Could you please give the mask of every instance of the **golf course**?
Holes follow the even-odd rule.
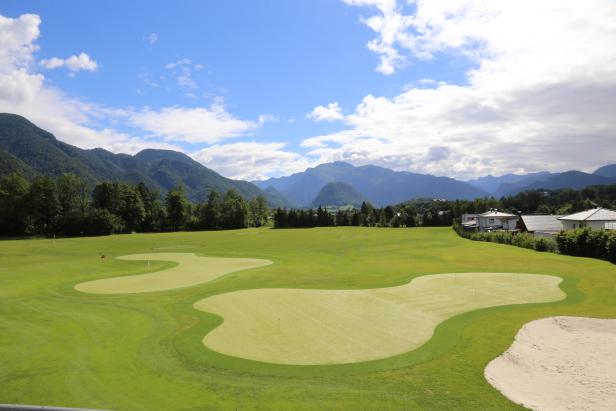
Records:
[[[509,349],[524,324],[549,317],[562,316],[616,319],[616,265],[600,260],[567,256],[460,238],[451,228],[401,228],[331,227],[304,229],[261,229],[116,235],[100,237],[0,241],[0,403],[29,404],[114,410],[291,409],[462,409],[507,410],[525,409],[505,397],[485,379],[485,366]]]

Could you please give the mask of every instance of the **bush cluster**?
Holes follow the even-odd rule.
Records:
[[[508,244],[523,248],[532,249],[542,252],[558,252],[557,242],[552,239],[543,237],[536,237],[531,234],[525,233],[517,233],[504,231],[488,232],[482,232],[466,231],[459,223],[455,223],[452,228],[461,236],[476,241],[492,242],[502,244]]]
[[[616,264],[616,231],[596,230],[588,228],[582,228],[571,231],[563,231],[556,236],[556,242],[561,253],[569,255],[595,258],[607,260]]]

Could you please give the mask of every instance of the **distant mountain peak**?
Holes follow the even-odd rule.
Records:
[[[616,164],[609,164],[611,165],[606,165],[599,168],[593,172],[594,175],[598,175],[606,177],[616,178]]]
[[[312,207],[327,206],[343,206],[350,205],[355,207],[359,207],[364,199],[362,195],[351,185],[343,182],[330,182],[323,187],[312,202]]]
[[[263,181],[254,182],[261,188],[272,186],[290,200],[302,206],[311,206],[321,190],[330,183],[345,183],[351,186],[365,199],[376,205],[384,205],[400,203],[413,198],[422,197],[456,199],[471,199],[487,195],[487,193],[464,182],[445,177],[439,177],[423,174],[396,171],[375,165],[354,166],[343,162],[326,163],[286,177],[273,178]]]

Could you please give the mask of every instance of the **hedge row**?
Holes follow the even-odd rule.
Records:
[[[562,231],[556,236],[556,240],[559,250],[562,254],[595,258],[607,260],[616,264],[616,231],[596,230],[588,228],[583,228],[571,231]]]
[[[558,248],[557,244],[553,239],[541,237],[536,237],[527,233],[516,233],[503,231],[491,232],[473,232],[464,230],[460,224],[454,223],[453,228],[461,237],[467,238],[476,241],[492,242],[502,244],[508,244],[523,248],[532,249],[542,252],[558,252]]]
[[[513,245],[538,251],[560,253],[566,255],[586,257],[601,259],[616,263],[616,231],[596,230],[588,228],[583,228],[570,231],[561,231],[554,239],[542,237],[536,237],[527,233],[497,232],[472,232],[464,230],[460,224],[454,222],[453,229],[462,237],[477,241],[482,241]]]

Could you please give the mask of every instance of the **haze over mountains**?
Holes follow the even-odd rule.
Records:
[[[573,170],[560,173],[553,173],[545,172],[531,173],[524,175],[509,174],[498,177],[489,176],[467,181],[471,184],[485,191],[490,195],[498,198],[509,195],[514,195],[525,190],[538,189],[559,189],[563,188],[580,189],[590,186],[616,183],[616,165],[610,165],[599,168],[593,174]]]
[[[64,143],[19,115],[0,113],[0,176],[15,171],[29,178],[39,175],[58,176],[69,172],[80,176],[92,185],[104,181],[142,182],[163,194],[175,186],[183,185],[189,198],[195,201],[203,201],[210,190],[223,192],[233,188],[246,198],[264,195],[271,207],[304,207],[358,205],[364,200],[379,206],[399,203],[415,198],[470,199],[489,196],[499,197],[516,194],[527,189],[552,189],[567,188],[580,189],[588,186],[616,183],[616,164],[601,167],[591,174],[573,170],[560,173],[541,172],[518,175],[508,174],[499,177],[487,176],[463,182],[452,178],[392,170],[374,165],[356,166],[343,162],[326,163],[289,176],[251,182],[228,179],[182,153],[168,150],[145,149],[135,155],[117,154],[101,149],[86,150]]]
[[[486,196],[484,191],[467,183],[450,178],[406,172],[400,172],[372,165],[356,167],[344,162],[335,162],[320,165],[286,177],[274,178],[263,181],[254,181],[255,184],[262,188],[272,187],[291,201],[301,206],[310,206],[319,192],[326,184],[334,182],[342,182],[351,186],[367,200],[378,206],[400,203],[412,198],[431,197],[450,199],[470,199]]]

